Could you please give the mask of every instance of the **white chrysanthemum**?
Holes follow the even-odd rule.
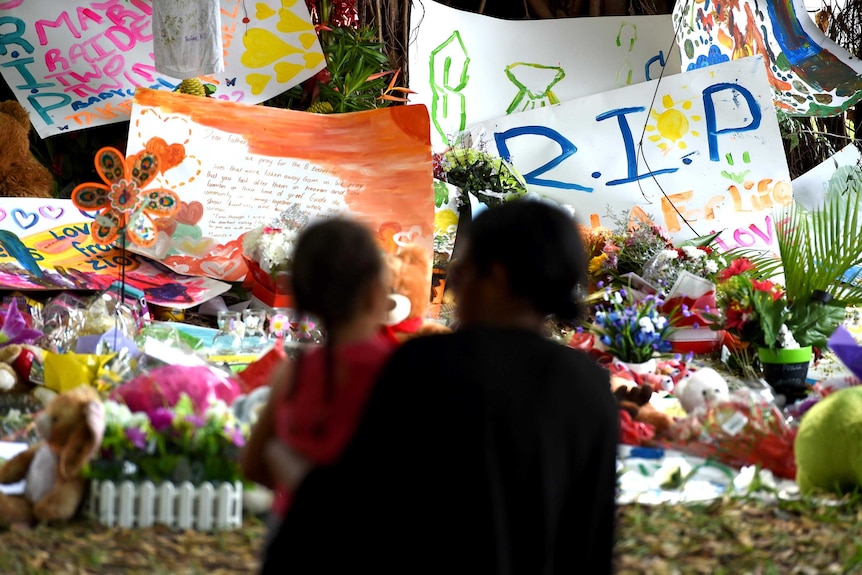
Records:
[[[659,257],[664,260],[675,260],[678,258],[678,254],[676,250],[668,249],[663,250],[659,253]]]
[[[243,238],[243,251],[245,255],[253,259],[258,257],[257,253],[258,245],[263,234],[263,228],[257,228],[246,233]]]
[[[697,247],[688,245],[681,247],[686,256],[691,259],[699,259],[706,256],[706,252]]]
[[[705,268],[708,273],[717,273],[719,268],[718,269],[718,265],[715,261],[711,260],[707,260],[705,264]]]

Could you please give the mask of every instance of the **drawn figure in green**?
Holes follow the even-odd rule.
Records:
[[[510,114],[516,111],[525,111],[552,104],[559,104],[560,100],[551,89],[566,76],[563,68],[556,66],[548,66],[532,63],[517,62],[505,67],[505,73],[508,78],[518,89],[518,93],[508,107],[505,113]],[[530,86],[545,86],[539,89],[532,89]],[[518,78],[514,73],[518,69]]]
[[[637,26],[631,23],[623,22],[620,26],[616,39],[616,46],[624,49],[627,53],[631,53],[637,40]],[[633,67],[631,62],[627,56],[618,69],[616,80],[618,86],[623,87],[632,84],[633,74]],[[623,46],[627,43],[627,47]]]
[[[446,127],[454,128],[454,133],[458,133],[466,128],[466,99],[463,92],[469,80],[468,73],[470,59],[459,32],[456,30],[442,43],[430,52],[430,83],[432,95],[431,108],[431,120],[444,142],[449,142],[448,134],[452,132]]]

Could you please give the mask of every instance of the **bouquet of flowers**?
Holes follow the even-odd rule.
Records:
[[[525,195],[527,191],[524,179],[510,163],[483,150],[469,147],[454,147],[434,158],[435,177],[461,189],[461,207],[470,204],[466,194],[472,194],[482,203],[490,207],[499,205],[509,200]]]
[[[125,404],[110,400],[106,401],[106,426],[100,454],[89,464],[85,473],[88,478],[117,482],[126,480],[137,481],[148,480],[157,484],[168,480],[176,484],[186,481],[196,484],[203,482],[233,482],[241,479],[241,471],[237,462],[238,450],[244,445],[248,431],[247,426],[241,425],[224,402],[219,400],[211,402],[203,414],[196,413],[194,404],[187,394],[172,408],[160,407],[147,412],[132,412]]]
[[[656,352],[668,352],[671,347],[668,338],[674,330],[669,321],[660,311],[663,301],[659,296],[649,295],[638,301],[626,289],[614,290],[606,288],[603,296],[604,302],[597,307],[593,323],[588,325],[588,330],[593,333],[601,344],[607,348],[607,352],[625,363],[642,363],[651,360]]]
[[[243,258],[254,281],[253,295],[271,307],[290,307],[286,295],[289,290],[289,274],[296,242],[301,231],[308,224],[309,217],[295,204],[279,216],[276,221],[249,231],[243,237]]]
[[[701,278],[714,282],[717,278],[719,271],[726,267],[726,262],[723,256],[708,246],[686,245],[680,247],[664,249],[659,252],[645,264],[642,275],[646,281],[663,289],[671,289],[683,270]]]
[[[739,342],[765,348],[785,348],[800,347],[788,327],[789,311],[783,289],[772,281],[759,279],[754,265],[745,256],[736,259],[725,269],[718,274],[717,303],[721,316],[713,325],[724,330]]]

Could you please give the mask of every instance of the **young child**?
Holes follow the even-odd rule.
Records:
[[[294,256],[292,278],[293,295],[298,309],[319,319],[326,329],[327,338],[325,346],[305,351],[295,362],[282,364],[273,374],[270,399],[252,433],[241,462],[247,478],[275,489],[272,521],[280,522],[290,505],[291,493],[311,466],[332,463],[337,459],[354,432],[375,380],[397,343],[381,329],[388,305],[384,266],[379,247],[369,232],[360,224],[344,219],[331,219],[311,226],[299,237]]]

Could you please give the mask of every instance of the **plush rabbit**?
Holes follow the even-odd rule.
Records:
[[[82,468],[101,445],[105,424],[104,406],[95,390],[88,386],[80,386],[55,397],[37,419],[36,429],[43,440],[8,461],[0,469],[0,484],[11,484],[26,478],[25,494],[11,496],[0,493],[0,524],[29,523],[36,521],[69,520],[81,505],[85,492],[85,480],[81,475]]]

